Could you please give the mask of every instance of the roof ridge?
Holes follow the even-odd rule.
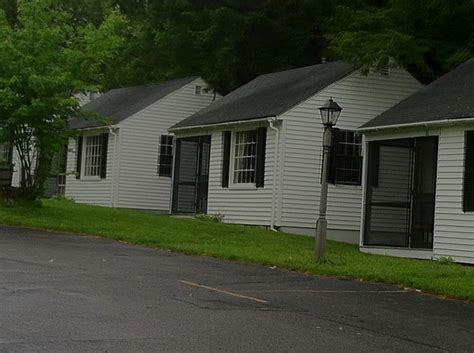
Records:
[[[152,81],[141,84],[134,85],[121,87],[119,87],[113,88],[104,93],[125,89],[130,89],[144,87],[151,86],[155,86],[167,83],[169,83],[177,81],[185,81],[189,80],[190,83],[193,79],[197,79],[201,76],[187,76],[185,77],[184,77],[172,79],[160,81]]]
[[[310,68],[315,68],[321,66],[335,64],[350,64],[342,61],[334,60],[336,61],[331,61],[323,63],[320,63],[309,65],[287,69],[285,69],[277,71],[265,73],[258,75],[256,78],[263,76],[275,75],[287,72],[293,71],[302,70]]]

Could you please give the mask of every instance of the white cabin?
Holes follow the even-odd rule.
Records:
[[[364,136],[364,146],[366,150],[364,181],[364,205],[362,215],[360,242],[361,250],[370,253],[428,259],[446,258],[458,262],[474,264],[474,57],[360,128]]]
[[[366,76],[352,65],[334,62],[263,75],[245,85],[171,128],[176,137],[176,146],[172,209],[173,214],[205,213],[222,216],[225,222],[268,227],[294,233],[313,235],[319,206],[323,131],[318,109],[328,98],[333,97],[343,108],[338,124],[338,158],[335,162],[329,191],[328,220],[328,238],[355,243],[359,242],[362,195],[361,179],[362,163],[361,139],[357,133],[357,128],[422,88],[421,84],[403,69],[394,68],[383,72],[371,72]]]
[[[74,119],[69,126],[78,132],[77,137],[70,139],[68,151],[65,196],[77,202],[104,206],[150,210],[167,213],[170,206],[171,178],[173,147],[173,136],[166,130],[171,126],[205,107],[214,101],[216,97],[212,91],[208,90],[206,82],[196,76],[155,84],[112,90],[82,107],[84,111],[94,113],[106,118],[111,122],[108,126],[95,119],[90,120]]]

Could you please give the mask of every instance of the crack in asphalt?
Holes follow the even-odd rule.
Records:
[[[55,340],[45,340],[23,341],[20,340],[16,341],[0,342],[0,345],[26,345],[42,343],[40,344],[62,343],[67,343],[71,342],[75,343],[82,342],[94,343],[103,342],[118,342],[141,341],[155,341],[159,340],[158,338],[148,337],[141,338],[137,337],[133,337],[129,338],[113,338],[91,339],[77,339]]]
[[[219,308],[201,305],[191,301],[174,297],[174,300],[187,304],[202,310],[219,311],[253,311],[286,313],[309,316],[316,319],[338,325],[339,326],[345,326],[356,330],[368,332],[383,337],[388,337],[437,350],[441,352],[449,353],[450,351],[435,345],[401,336],[386,333],[376,330],[339,320],[333,319],[323,316],[318,315],[308,310],[302,309],[292,309],[281,306],[273,305],[269,303],[264,307],[258,306],[254,306],[247,304],[245,309],[241,307],[225,308]],[[219,300],[212,300],[212,303],[230,305],[230,303]],[[196,297],[196,301],[208,301]],[[359,317],[357,316],[351,315],[351,317]]]
[[[59,268],[57,266],[49,265],[41,263],[29,261],[13,259],[10,258],[0,257],[0,261],[3,261],[17,263],[25,265],[33,266],[42,267],[50,269],[55,269]]]

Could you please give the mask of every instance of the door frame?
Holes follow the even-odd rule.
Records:
[[[183,137],[175,139],[175,150],[173,166],[172,192],[171,203],[171,214],[186,214],[207,213],[207,202],[209,177],[211,137],[210,135],[201,135],[199,136]],[[194,182],[181,183],[179,180],[180,167],[181,147],[181,141],[188,141],[197,143],[196,152],[196,160],[194,169],[195,173]],[[193,212],[179,212],[178,207],[179,184],[185,184],[194,186],[194,197]],[[206,142],[209,146],[208,149],[207,172],[203,174],[203,147]],[[198,206],[201,200],[198,199],[201,193],[205,195],[205,206],[201,208]],[[205,185],[205,191],[198,189],[204,185]]]
[[[416,192],[415,191],[418,185],[417,150],[417,141],[424,139],[434,139],[436,144],[435,155],[434,174],[435,180],[434,184],[433,199],[432,232],[434,239],[435,208],[436,194],[436,180],[438,164],[439,140],[439,136],[420,136],[418,137],[413,137],[385,140],[379,140],[369,141],[367,147],[367,170],[365,178],[365,191],[364,219],[362,223],[363,229],[361,246],[378,247],[387,247],[409,249],[432,249],[433,242],[430,248],[420,247],[412,247],[412,242],[414,223],[414,205]],[[380,146],[389,145],[396,145],[397,140],[400,144],[400,147],[405,147],[410,149],[410,156],[408,162],[410,169],[410,178],[408,203],[408,221],[405,245],[395,245],[371,243],[367,243],[367,235],[370,230],[372,199],[373,178],[375,177],[372,169],[376,169],[379,174],[379,160],[380,156],[377,152]],[[371,163],[375,163],[373,168]],[[377,185],[378,183],[378,174],[377,176]],[[404,144],[402,141],[406,141]]]

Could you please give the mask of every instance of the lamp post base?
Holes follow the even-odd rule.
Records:
[[[325,219],[318,219],[316,226],[315,243],[314,259],[317,261],[321,261],[324,258],[326,242],[327,226],[327,220]]]

